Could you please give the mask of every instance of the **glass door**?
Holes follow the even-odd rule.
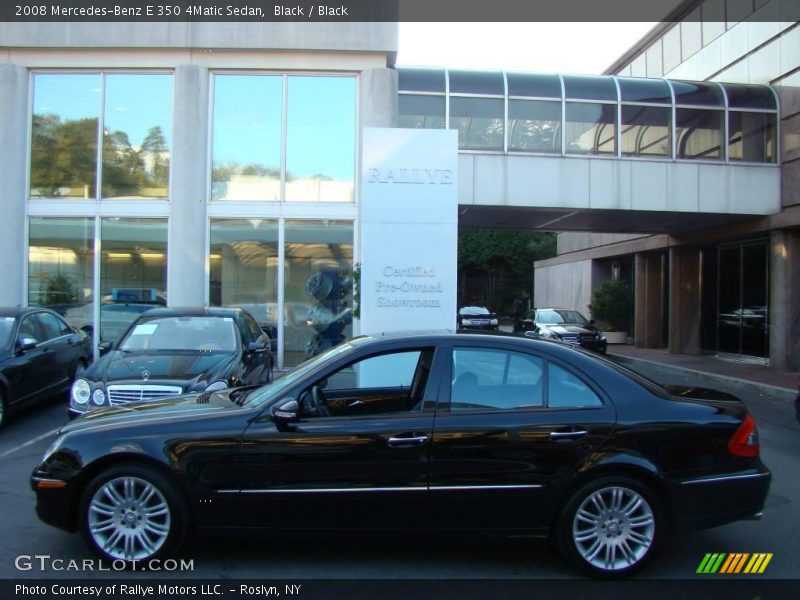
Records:
[[[766,240],[757,241],[720,247],[718,253],[718,291],[717,348],[719,352],[766,358],[768,353],[768,244]]]

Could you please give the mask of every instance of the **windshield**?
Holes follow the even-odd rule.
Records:
[[[490,311],[484,307],[463,307],[459,312],[462,316],[467,315],[489,315]]]
[[[277,396],[311,372],[322,367],[327,362],[352,349],[357,340],[340,344],[302,363],[281,377],[251,393],[245,399],[243,403],[249,406],[257,406]]]
[[[15,318],[13,317],[0,317],[0,348],[6,347],[9,343],[10,340],[13,333]]]
[[[569,310],[539,310],[537,312],[536,319],[537,323],[548,324],[578,324],[583,325],[588,323],[587,319],[582,314],[577,311]]]
[[[123,351],[195,351],[205,352],[220,351],[231,352],[236,350],[236,330],[233,318],[229,317],[201,316],[174,316],[159,318],[146,318],[135,325],[120,344],[119,349]]]

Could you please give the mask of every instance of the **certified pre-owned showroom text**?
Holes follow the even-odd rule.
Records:
[[[80,572],[137,570],[144,571],[194,571],[194,559],[166,559],[162,560],[156,559],[145,561],[131,561],[115,560],[110,563],[97,559],[68,559],[54,558],[50,555],[17,555],[14,560],[14,566],[19,571],[28,571],[37,570],[41,572],[54,571],[76,571]]]

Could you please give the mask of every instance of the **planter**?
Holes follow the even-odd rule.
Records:
[[[628,335],[627,332],[621,331],[604,331],[603,334],[605,335],[608,344],[626,344]]]

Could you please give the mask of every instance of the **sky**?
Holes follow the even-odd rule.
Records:
[[[567,23],[400,23],[398,66],[435,66],[453,68],[586,74],[600,74],[653,27],[656,23],[571,22]]]

